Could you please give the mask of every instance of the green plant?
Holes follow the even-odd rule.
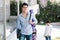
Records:
[[[43,8],[40,6],[40,14],[38,15],[36,15],[36,17],[38,21],[38,23],[41,21],[45,22],[46,20],[50,20],[52,22],[60,22],[60,18],[59,20],[60,16],[60,6],[59,5],[55,3],[56,4],[52,4],[50,3],[52,2],[48,1],[47,7]]]

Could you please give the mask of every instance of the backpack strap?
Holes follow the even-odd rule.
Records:
[[[30,14],[29,21],[31,18],[31,11]]]

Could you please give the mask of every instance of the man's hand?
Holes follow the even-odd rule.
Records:
[[[29,23],[32,24],[36,24],[30,20]]]

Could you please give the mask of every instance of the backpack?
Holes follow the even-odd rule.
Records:
[[[36,25],[35,24],[31,24],[33,31],[32,36],[32,40],[36,40],[36,37],[37,31],[35,27]],[[31,19],[32,11],[33,10],[30,10],[30,14],[29,21]],[[34,22],[33,18],[32,21],[33,22]]]

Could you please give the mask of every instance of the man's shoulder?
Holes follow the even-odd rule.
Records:
[[[21,14],[20,13],[17,17],[17,18],[21,18]]]
[[[19,17],[23,14],[19,14],[18,17]]]

